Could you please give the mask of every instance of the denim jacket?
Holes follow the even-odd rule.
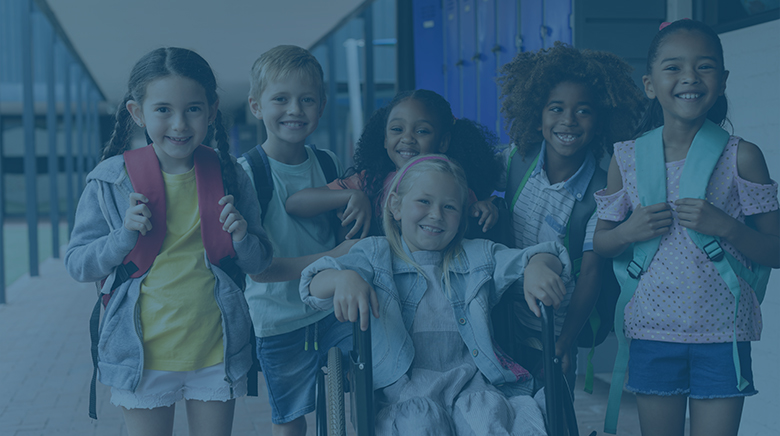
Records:
[[[303,270],[300,288],[302,300],[316,309],[332,310],[332,299],[323,300],[310,295],[308,287],[314,275],[326,269],[354,270],[376,290],[379,304],[379,319],[371,317],[373,371],[374,389],[379,389],[394,383],[410,368],[415,353],[409,332],[418,306],[427,288],[427,282],[412,265],[393,255],[385,237],[373,237],[361,241],[354,245],[348,254],[338,258],[323,257]],[[518,282],[520,286],[512,289],[521,290],[525,267],[532,256],[539,253],[549,253],[558,257],[564,266],[562,277],[568,289],[572,286],[570,261],[565,249],[559,243],[547,242],[524,249],[511,249],[487,240],[463,240],[463,253],[451,265],[452,296],[448,297],[453,308],[460,334],[480,371],[495,385],[518,381],[516,375],[508,368],[501,364],[493,345],[490,313],[503,294],[513,283]],[[442,277],[442,289],[446,289]]]
[[[108,293],[113,282],[116,268],[135,245],[140,232],[127,230],[123,224],[126,210],[130,207],[129,195],[134,191],[125,169],[123,156],[119,155],[103,161],[87,175],[87,183],[77,208],[74,227],[65,257],[66,268],[73,278],[82,282],[97,282],[106,279],[100,292]],[[99,329],[98,360],[99,379],[103,384],[126,390],[135,390],[139,383],[143,369],[143,344],[139,308],[140,285],[146,275],[128,280],[118,287],[105,310]],[[243,292],[224,271],[209,262],[204,251],[204,261],[216,277],[214,294],[222,316],[224,355],[227,382],[231,384],[249,370],[252,358],[250,344],[251,320]],[[232,244],[237,255],[236,264],[244,273],[253,274],[262,272],[272,261],[272,249],[265,232],[260,225],[259,206],[248,178],[242,169],[237,166],[240,201],[235,205],[249,225],[245,239]]]

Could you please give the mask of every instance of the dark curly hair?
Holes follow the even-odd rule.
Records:
[[[129,149],[131,136],[134,123],[126,105],[130,99],[142,104],[146,95],[147,86],[154,81],[168,76],[178,76],[191,79],[203,86],[208,104],[212,105],[218,100],[216,79],[210,66],[202,57],[193,51],[183,48],[169,47],[155,49],[142,57],[132,69],[128,83],[128,90],[122,101],[118,106],[115,117],[115,125],[110,139],[103,149],[102,160],[123,153]],[[227,132],[224,126],[222,113],[218,110],[214,122],[214,129],[210,128],[204,143],[209,145],[212,137],[216,140],[223,180],[228,193],[233,195],[237,203],[239,199],[238,178],[230,151]],[[145,132],[147,143],[152,143],[150,136]]]
[[[389,173],[396,170],[384,147],[386,127],[389,114],[396,105],[409,99],[420,101],[430,113],[437,124],[436,128],[441,130],[443,136],[450,135],[450,142],[446,155],[460,164],[466,174],[469,187],[480,200],[491,195],[499,181],[503,166],[495,151],[497,137],[485,127],[468,119],[455,119],[449,103],[440,95],[432,90],[419,90],[401,92],[386,106],[375,111],[368,121],[359,140],[353,157],[354,165],[345,173],[345,178],[365,170],[367,175],[365,191],[373,201],[381,196],[384,181]]]
[[[718,34],[704,23],[696,20],[683,19],[674,22],[661,29],[655,36],[650,45],[647,57],[646,74],[651,76],[653,64],[656,60],[659,49],[667,37],[680,31],[698,32],[708,38],[714,45],[719,58],[721,68],[725,69],[724,64],[723,48]],[[642,118],[633,137],[637,137],[664,124],[663,109],[656,98],[648,101]],[[707,114],[707,118],[722,127],[730,121],[727,119],[728,103],[725,95],[720,95]]]
[[[618,56],[606,52],[577,49],[557,41],[553,48],[520,53],[511,61],[502,67],[498,81],[501,87],[502,109],[510,136],[524,157],[528,149],[544,140],[538,128],[541,124],[542,112],[552,90],[561,82],[571,82],[583,85],[590,89],[594,102],[598,125],[590,149],[598,160],[606,153],[611,151],[611,145],[615,142],[629,138],[633,132],[645,100],[630,76],[632,68]]]

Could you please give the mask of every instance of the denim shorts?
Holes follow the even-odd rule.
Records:
[[[328,350],[335,346],[341,349],[344,364],[341,366],[346,374],[348,353],[352,348],[352,322],[338,322],[333,312],[323,319],[312,325],[288,333],[257,339],[257,354],[265,381],[272,410],[272,423],[277,424],[286,423],[313,411],[315,407],[315,391],[317,371],[327,364]],[[314,349],[314,339],[317,335],[318,348]],[[308,350],[304,349],[308,341]]]
[[[757,393],[753,384],[753,380],[750,342],[737,342],[742,376],[750,384],[740,392],[737,387],[738,382],[732,356],[732,343],[716,343],[694,344],[639,340],[633,339],[630,344],[629,377],[626,388],[630,391],[642,394],[667,396],[674,395],[685,395],[694,399],[706,399],[750,396]]]
[[[144,370],[139,384],[135,391],[111,388],[111,404],[129,409],[151,409],[170,406],[180,400],[220,401],[225,402],[247,394],[247,383],[246,376],[242,376],[239,380],[235,381],[232,388],[225,380],[225,366],[223,362],[209,367],[191,371],[174,371]]]

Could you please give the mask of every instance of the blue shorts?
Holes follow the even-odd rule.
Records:
[[[626,389],[636,393],[661,396],[684,395],[694,399],[706,399],[750,396],[757,393],[753,384],[753,380],[750,342],[737,342],[742,376],[750,384],[740,392],[737,387],[738,382],[732,356],[732,343],[717,343],[695,344],[639,340],[633,339],[630,345],[630,355],[628,368],[629,376]]]
[[[279,424],[290,422],[299,417],[315,410],[315,391],[317,371],[327,364],[328,350],[335,346],[340,348],[345,362],[353,345],[352,336],[352,323],[348,322],[340,323],[332,313],[323,319],[312,325],[288,333],[257,339],[257,355],[265,380],[272,411],[272,423]],[[318,350],[314,349],[315,328],[318,339]],[[308,351],[304,351],[308,331]],[[346,374],[347,364],[341,365]]]

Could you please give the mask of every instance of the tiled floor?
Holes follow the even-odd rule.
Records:
[[[7,304],[0,306],[0,436],[40,435],[109,436],[126,434],[121,411],[110,404],[108,388],[98,385],[98,421],[92,421],[87,417],[88,389],[92,369],[89,348],[88,319],[97,294],[93,285],[76,283],[66,273],[61,260],[50,259],[41,264],[40,278],[23,277],[7,290]],[[766,301],[762,307],[765,315],[764,339],[754,345],[753,353],[756,382],[761,394],[746,401],[741,434],[753,436],[775,435],[780,422],[780,386],[777,366],[780,359],[780,296],[777,277],[773,277]],[[270,435],[270,410],[265,392],[261,387],[260,398],[240,398],[237,402],[233,435]],[[581,434],[586,436],[595,430],[602,433],[608,383],[597,379],[592,396],[582,392],[579,379],[575,402]],[[624,394],[618,434],[628,436],[639,435],[634,396]],[[187,435],[186,417],[182,406],[176,414],[175,435]],[[314,435],[313,420],[309,419],[309,434]]]

